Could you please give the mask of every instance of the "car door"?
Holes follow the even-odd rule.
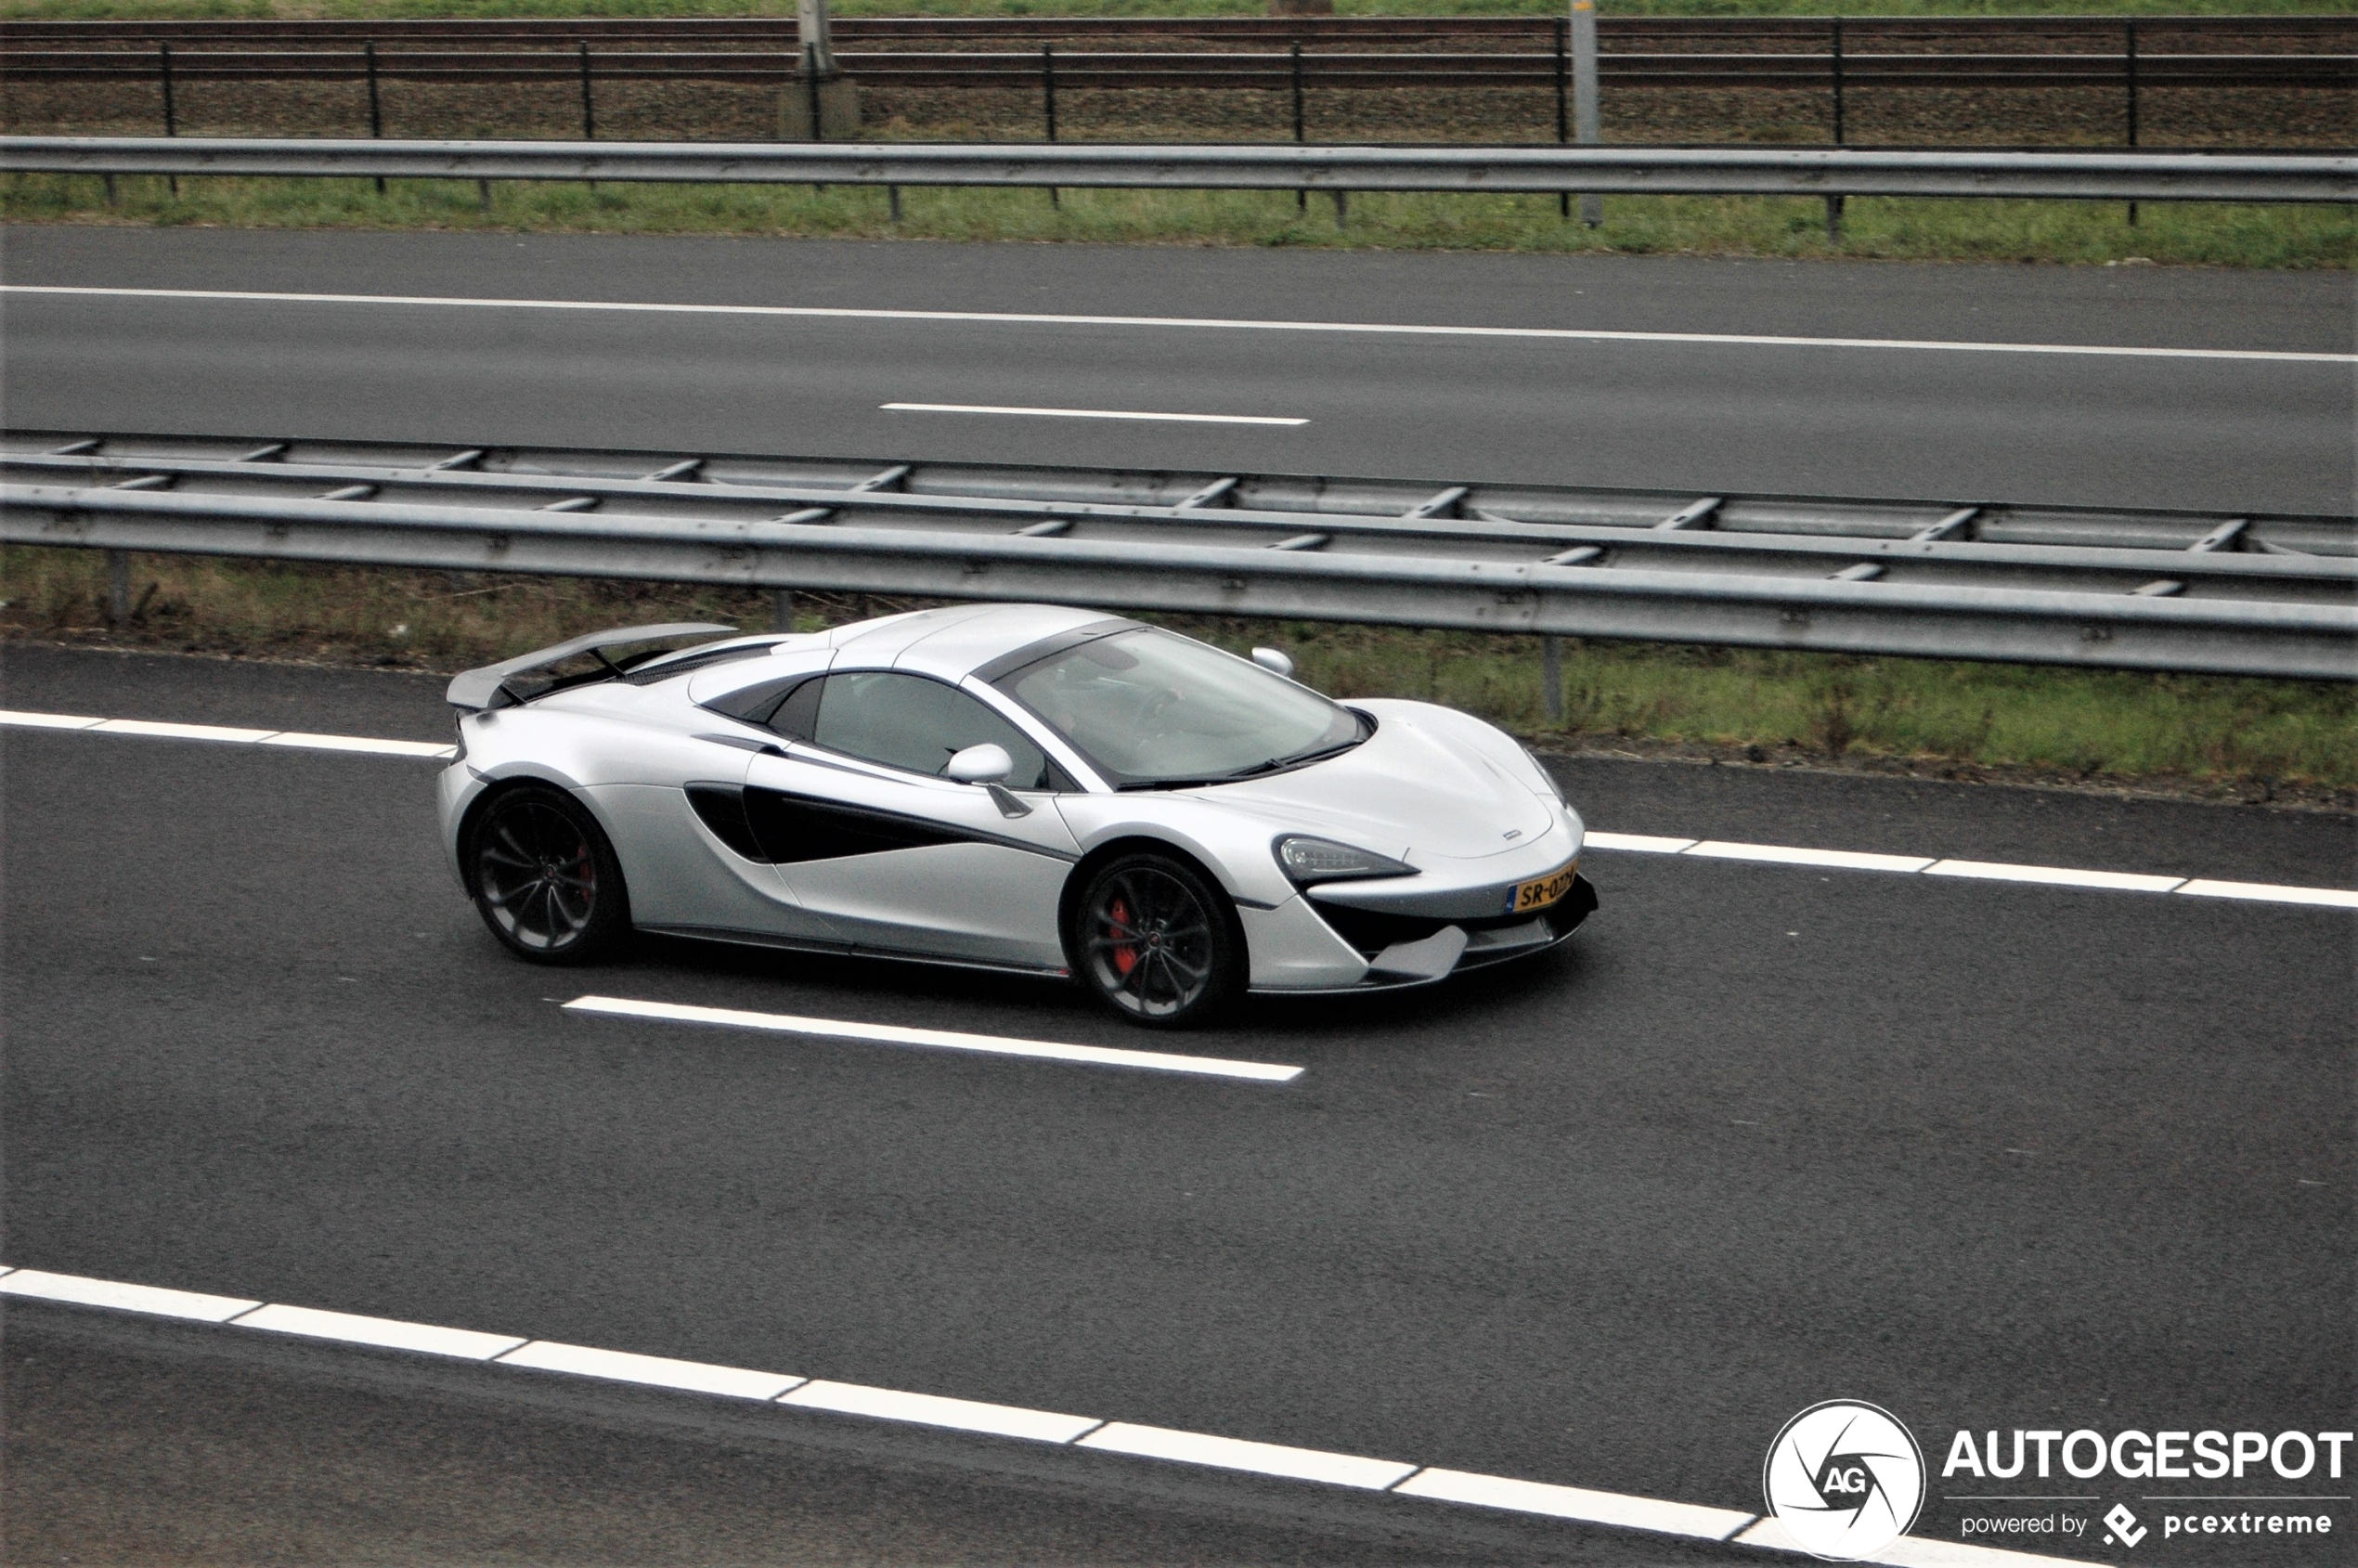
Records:
[[[941,680],[900,670],[837,670],[798,686],[769,721],[788,742],[784,757],[754,756],[746,776],[746,812],[801,909],[825,919],[855,947],[1045,969],[1064,967],[1057,924],[1057,900],[1080,849],[1051,797],[1070,782],[1020,729],[973,694]],[[1017,763],[1004,789],[952,782],[941,771],[956,751],[985,743],[1003,745]]]

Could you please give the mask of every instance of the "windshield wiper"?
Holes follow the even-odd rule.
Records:
[[[1229,779],[1242,779],[1306,765],[1335,756],[1354,748],[1365,741],[1363,735],[1339,745],[1317,750],[1274,758],[1241,769],[1224,776]]]
[[[1237,782],[1309,764],[1354,749],[1367,738],[1363,735],[1344,743],[1315,751],[1271,758],[1218,775],[1138,781],[1119,785],[1121,791],[1203,787]]]

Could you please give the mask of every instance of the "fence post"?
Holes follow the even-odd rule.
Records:
[[[577,38],[582,53],[582,141],[597,141],[597,112],[590,102],[590,39]],[[597,182],[590,182],[590,193],[597,197]]]
[[[2133,149],[2139,145],[2139,60],[2137,22],[2133,18],[2125,21],[2126,128],[2128,147]],[[2128,224],[2133,227],[2139,223],[2138,202],[2132,201],[2128,204]]]
[[[1306,127],[1302,50],[1301,41],[1297,39],[1290,43],[1289,57],[1293,138],[1298,146],[1306,141]],[[1306,213],[1307,188],[1297,188],[1297,211]]]
[[[1056,85],[1053,57],[1053,43],[1042,44],[1042,78],[1046,139],[1053,144],[1057,140]],[[1050,186],[1049,192],[1052,207],[1060,207],[1060,194],[1056,187]]]
[[[176,137],[176,114],[171,44],[167,41],[159,43],[160,74],[166,137]],[[168,177],[168,188],[175,199],[180,194],[176,175]]]
[[[1843,20],[1838,15],[1831,19],[1830,68],[1832,95],[1833,139],[1836,145],[1843,145],[1846,139],[1845,63]],[[1829,244],[1839,244],[1845,198],[1837,195],[1826,197],[1826,231]]]
[[[370,135],[372,138],[382,138],[382,127],[378,63],[374,40],[364,42],[364,48]],[[386,193],[386,180],[381,175],[374,180],[376,191],[381,196]]]
[[[1574,0],[1570,23],[1571,44],[1573,55],[1574,127],[1577,139],[1584,146],[1600,142],[1600,115],[1599,98],[1599,69],[1595,0]],[[1602,196],[1585,192],[1581,198],[1580,219],[1592,229],[1601,224],[1603,214]]]
[[[1568,99],[1569,88],[1569,19],[1559,17],[1554,23],[1554,75],[1556,137],[1559,146],[1570,141]],[[1560,215],[1567,220],[1571,214],[1571,193],[1567,190],[1560,193]]]

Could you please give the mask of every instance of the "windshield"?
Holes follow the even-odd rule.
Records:
[[[1356,745],[1367,732],[1358,715],[1256,665],[1175,634],[1144,627],[1102,637],[1049,656],[1002,678],[995,684],[1049,723],[1120,788],[1166,787],[1250,776]]]

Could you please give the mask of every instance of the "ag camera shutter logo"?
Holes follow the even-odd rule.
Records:
[[[1913,1527],[1924,1499],[1925,1461],[1913,1435],[1897,1418],[1871,1404],[1838,1399],[1811,1406],[1788,1421],[1771,1444],[1764,1468],[1764,1493],[1768,1509],[1800,1549],[1826,1561],[1855,1562],[1880,1551]]]

